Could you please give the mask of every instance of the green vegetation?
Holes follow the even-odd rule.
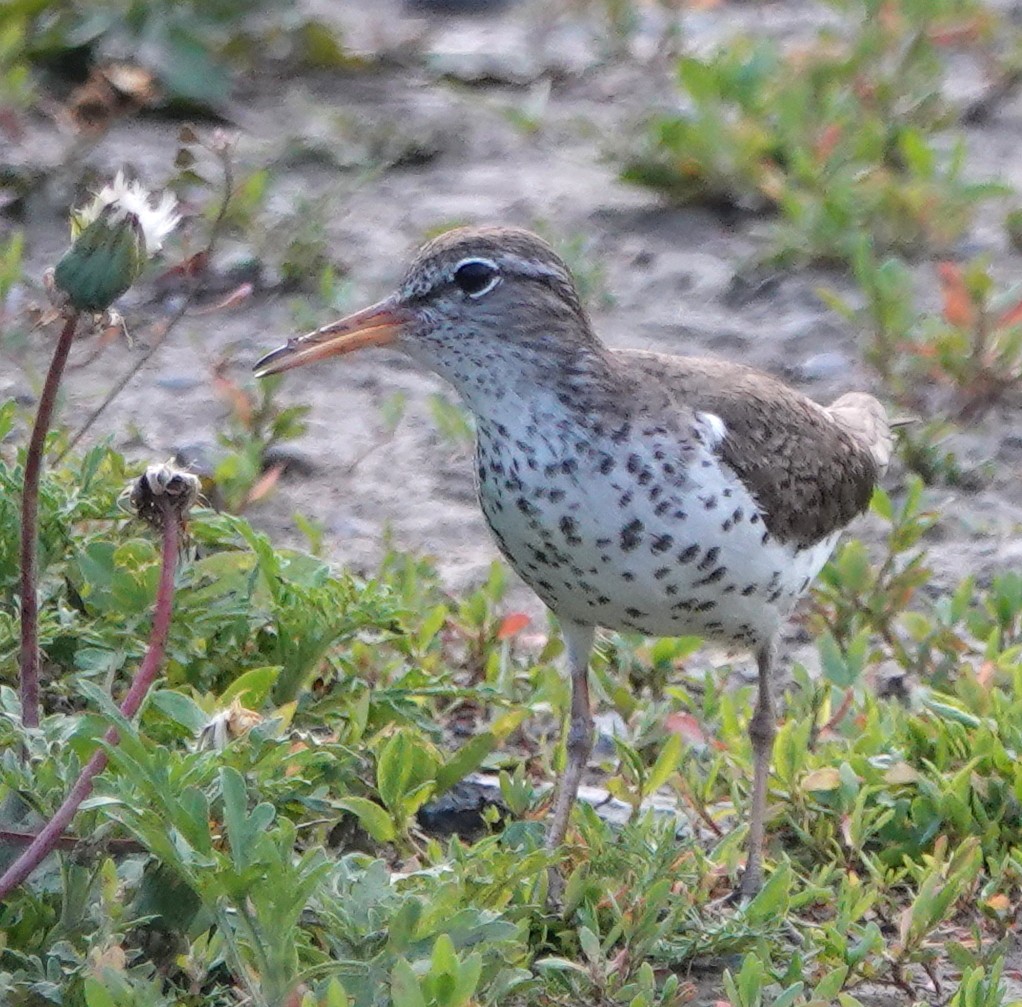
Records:
[[[684,111],[651,116],[637,150],[624,155],[623,179],[659,190],[673,201],[731,205],[753,211],[773,211],[779,218],[773,230],[774,257],[783,263],[849,262],[865,234],[877,250],[913,254],[947,251],[969,226],[974,208],[982,201],[1009,191],[999,185],[967,181],[964,173],[965,141],[948,134],[956,119],[942,92],[944,68],[939,49],[939,29],[953,15],[962,16],[961,5],[906,3],[897,7],[881,0],[842,3],[856,21],[852,32],[823,31],[809,44],[790,48],[772,40],[739,38],[707,56],[684,56],[677,62],[677,86]]]
[[[33,68],[59,76],[86,77],[114,88],[121,96],[143,106],[165,103],[193,108],[221,107],[231,93],[233,71],[251,69],[257,52],[272,45],[296,67],[343,66],[349,59],[336,35],[320,21],[300,14],[296,8],[271,0],[233,0],[169,2],[147,2],[143,0],[99,0],[87,4],[65,3],[55,0],[11,0],[0,13],[0,94],[28,105],[32,95],[31,75]],[[142,51],[145,72],[117,73],[117,65],[125,67],[124,54]]]
[[[117,505],[129,468],[115,451],[97,449],[45,476],[41,496],[42,642],[48,658],[43,707],[51,711],[37,731],[21,729],[14,689],[0,689],[4,830],[30,833],[61,799],[108,724],[120,731],[108,770],[76,820],[69,850],[3,903],[0,987],[9,1003],[82,1004],[227,1004],[237,989],[263,1004],[436,1004],[561,1003],[684,1004],[687,965],[748,953],[724,980],[731,1003],[868,1003],[858,992],[875,984],[923,993],[934,982],[957,1003],[1000,1004],[1000,968],[1022,876],[1018,855],[1022,687],[1022,579],[1007,574],[984,590],[966,579],[952,598],[925,604],[913,592],[925,579],[918,542],[930,523],[917,485],[899,511],[878,494],[876,513],[891,521],[888,558],[874,569],[858,543],[848,542],[830,567],[817,601],[822,679],[801,679],[774,751],[772,880],[744,909],[717,905],[737,875],[742,837],[731,831],[746,800],[752,761],[744,728],[750,692],[693,672],[689,645],[622,641],[604,655],[595,674],[603,702],[617,708],[629,726],[606,761],[611,790],[633,808],[628,824],[616,828],[585,809],[563,858],[568,880],[563,909],[550,912],[540,810],[545,798],[523,766],[548,758],[549,709],[565,714],[566,689],[549,660],[516,644],[522,621],[501,614],[502,574],[463,600],[446,596],[429,564],[394,554],[374,582],[358,582],[303,554],[276,550],[241,518],[198,511],[189,523],[189,548],[176,577],[175,610],[163,677],[137,723],[120,717],[107,696],[143,653],[159,558],[147,536]],[[484,811],[477,843],[431,835],[416,819],[422,807],[480,766],[499,773],[506,819]],[[0,653],[11,668],[16,645],[16,531],[21,462],[11,454],[0,465]],[[874,698],[869,672],[885,659],[924,681],[906,704]],[[671,671],[669,685],[636,716],[637,696],[619,686],[631,659]],[[641,807],[655,789],[674,796],[696,834]],[[697,723],[705,744],[689,747],[662,725]],[[470,716],[471,739],[453,745],[449,726]],[[787,928],[792,923],[803,937],[794,953]]]

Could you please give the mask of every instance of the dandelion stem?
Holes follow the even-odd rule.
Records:
[[[67,318],[58,340],[44,384],[26,456],[23,487],[20,553],[21,581],[21,629],[20,680],[23,726],[36,728],[39,723],[39,678],[40,660],[38,640],[37,541],[38,494],[46,437],[51,424],[59,387],[80,315],[76,311]]]
[[[174,581],[179,539],[179,519],[169,499],[163,498],[160,505],[164,510],[161,570],[155,603],[153,623],[146,653],[130,687],[119,706],[123,717],[130,718],[137,713],[147,692],[155,680],[163,663],[165,647],[173,612]],[[49,821],[0,879],[0,901],[21,884],[57,846],[80,805],[91,792],[94,778],[107,766],[108,754],[101,748],[95,752],[86,764],[68,795]],[[117,745],[119,738],[116,729],[110,728],[104,736],[108,745]]]

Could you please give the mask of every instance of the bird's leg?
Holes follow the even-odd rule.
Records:
[[[739,893],[742,898],[752,898],[761,888],[768,782],[771,765],[774,738],[776,734],[776,717],[772,695],[772,673],[776,644],[772,641],[759,649],[756,654],[758,670],[758,700],[748,728],[754,759],[754,777],[749,824],[747,864],[741,880]]]
[[[567,662],[571,683],[571,703],[569,727],[566,744],[567,763],[559,782],[554,808],[547,830],[546,847],[552,850],[558,848],[563,841],[580,782],[593,746],[594,723],[590,706],[588,682],[588,664],[594,636],[594,628],[562,620],[562,627],[566,648]]]

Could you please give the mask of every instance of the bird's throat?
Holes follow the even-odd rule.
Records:
[[[543,423],[587,427],[598,419],[604,421],[628,408],[628,400],[622,381],[614,369],[612,355],[602,347],[572,347],[568,350],[552,351],[546,346],[540,355],[530,346],[497,345],[463,346],[456,352],[446,352],[437,358],[420,360],[451,384],[478,423],[516,427]]]

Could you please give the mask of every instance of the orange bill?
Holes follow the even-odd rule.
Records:
[[[290,339],[287,343],[261,358],[254,368],[257,377],[264,377],[336,355],[345,354],[364,347],[384,345],[392,342],[400,332],[414,317],[412,312],[399,306],[392,297],[304,335]]]

